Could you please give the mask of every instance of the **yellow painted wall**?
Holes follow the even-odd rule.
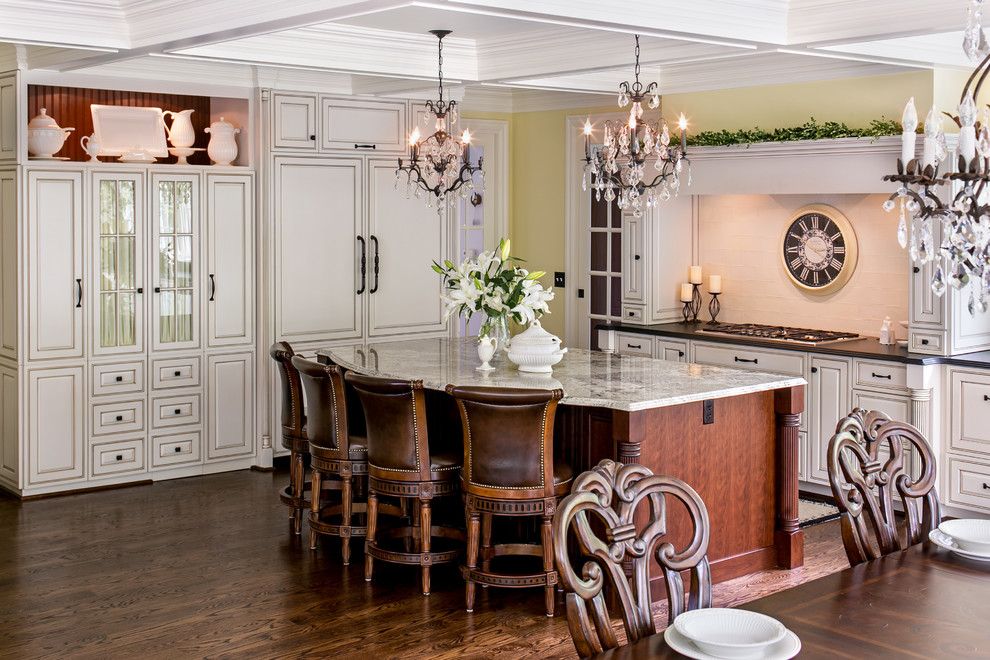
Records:
[[[934,73],[929,70],[891,75],[672,95],[664,96],[664,114],[670,119],[684,111],[694,131],[760,127],[766,129],[799,125],[813,116],[820,121],[840,121],[855,127],[866,126],[870,120],[880,118],[899,119],[906,99],[914,95],[920,113],[926,112],[935,94]],[[510,235],[515,255],[527,260],[531,268],[551,272],[565,268],[565,138],[567,116],[618,111],[615,104],[595,109],[576,109],[506,114],[465,113],[465,117],[508,119],[510,123]],[[551,314],[542,323],[548,330],[565,338],[565,303],[573,288],[569,287],[551,305]]]

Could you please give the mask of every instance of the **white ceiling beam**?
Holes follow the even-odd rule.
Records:
[[[124,12],[116,0],[4,0],[0,9],[0,41],[15,43],[97,48],[111,50],[130,48],[129,27]]]
[[[843,43],[872,41],[899,37],[961,30],[965,24],[969,0],[790,0],[787,16],[787,45],[805,44],[836,45]]]

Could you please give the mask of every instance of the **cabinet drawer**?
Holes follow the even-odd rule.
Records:
[[[945,344],[945,333],[934,331],[924,331],[911,329],[909,339],[909,350],[915,352],[942,355]]]
[[[854,364],[855,376],[855,385],[876,388],[897,390],[902,391],[906,390],[907,370],[905,365],[886,362],[856,360]]]
[[[92,435],[100,435],[144,430],[144,400],[139,400],[97,404],[92,406]]]
[[[656,341],[655,357],[662,360],[680,362],[688,362],[688,345],[686,341],[678,341],[658,338]]]
[[[964,460],[950,456],[948,460],[948,477],[949,503],[972,509],[979,509],[983,511],[990,511],[990,463]]]
[[[641,307],[624,306],[622,308],[622,321],[637,324],[642,323],[644,318],[644,309]]]
[[[630,333],[616,333],[616,351],[621,355],[631,355],[649,357],[653,357],[653,338],[647,335],[634,334]]]
[[[135,392],[144,390],[144,362],[128,362],[127,363],[105,364],[92,365],[92,392],[94,396]]]
[[[152,385],[154,389],[165,389],[179,387],[193,387],[200,385],[200,359],[197,355],[192,357],[163,360],[152,360]]]
[[[143,471],[145,467],[144,444],[144,437],[102,444],[94,444],[91,448],[91,467],[93,476],[139,471]]]
[[[190,432],[152,436],[152,467],[170,466],[191,463],[199,463],[201,454],[201,434],[197,431]]]
[[[951,425],[949,444],[951,450],[973,452],[990,456],[990,375],[953,371],[950,378],[951,385],[950,392],[952,402]]]
[[[804,355],[799,353],[706,344],[695,344],[695,356],[694,361],[701,364],[732,367],[800,377],[804,377]]]
[[[164,428],[174,426],[196,424],[200,423],[200,393],[170,397],[157,397],[152,400],[152,428]]]
[[[407,142],[407,107],[405,102],[377,101],[359,101],[323,98],[321,102],[321,149],[376,153],[389,152],[405,154]]]

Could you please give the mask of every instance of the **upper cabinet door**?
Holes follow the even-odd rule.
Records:
[[[200,273],[200,202],[199,177],[195,174],[154,174],[152,178],[152,282],[153,287],[152,316],[152,347],[156,350],[199,348],[200,307],[199,302],[202,279]]]
[[[207,298],[208,346],[250,345],[253,341],[255,276],[253,202],[252,176],[248,175],[218,175],[208,174],[206,179],[207,215],[207,269],[206,294]]]
[[[22,277],[18,265],[18,232],[17,175],[14,170],[0,172],[0,356],[16,360],[18,352],[17,332],[18,306],[17,294],[18,288],[18,280]]]
[[[92,207],[92,285],[90,294],[93,355],[141,353],[144,347],[145,291],[145,231],[144,176],[138,173],[93,173],[91,200]]]
[[[446,328],[440,296],[442,289],[441,278],[430,267],[434,260],[441,262],[447,257],[448,236],[446,214],[438,214],[436,207],[428,207],[422,198],[406,198],[404,186],[397,190],[395,184],[395,161],[375,160],[369,162],[369,184],[371,191],[369,203],[368,270],[369,337],[409,333],[442,331]]]
[[[407,104],[401,101],[360,101],[325,98],[321,98],[321,148],[325,150],[341,150],[353,152],[388,153],[405,154],[407,147]],[[434,132],[428,129],[420,131],[424,137]]]
[[[367,289],[367,242],[362,233],[362,163],[360,159],[323,160],[299,158],[276,158],[274,167],[275,273],[275,307],[276,339],[303,341],[360,338],[362,334],[363,294]]]
[[[28,176],[27,252],[28,266],[28,358],[33,359],[82,357],[84,348],[83,315],[84,288],[83,241],[82,172],[31,171]]]
[[[622,302],[642,303],[645,301],[644,286],[644,275],[645,225],[646,217],[635,217],[633,213],[622,213],[621,254],[622,292]],[[606,246],[614,256],[616,252],[614,244]],[[611,241],[616,241],[616,234],[610,234]],[[609,234],[597,234],[602,238],[609,238]]]
[[[298,94],[274,93],[272,102],[273,149],[287,149],[316,151],[317,147],[317,96]]]

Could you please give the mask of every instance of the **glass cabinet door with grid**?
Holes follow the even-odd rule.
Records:
[[[138,173],[93,173],[92,185],[94,240],[93,253],[95,268],[93,279],[96,298],[91,306],[96,317],[93,323],[93,353],[100,356],[143,352],[145,308],[144,303],[145,207],[143,202],[144,176]]]
[[[152,305],[152,342],[155,350],[190,349],[199,347],[200,309],[199,305],[200,277],[200,201],[199,178],[195,175],[155,174],[152,179],[152,274],[154,301]]]

